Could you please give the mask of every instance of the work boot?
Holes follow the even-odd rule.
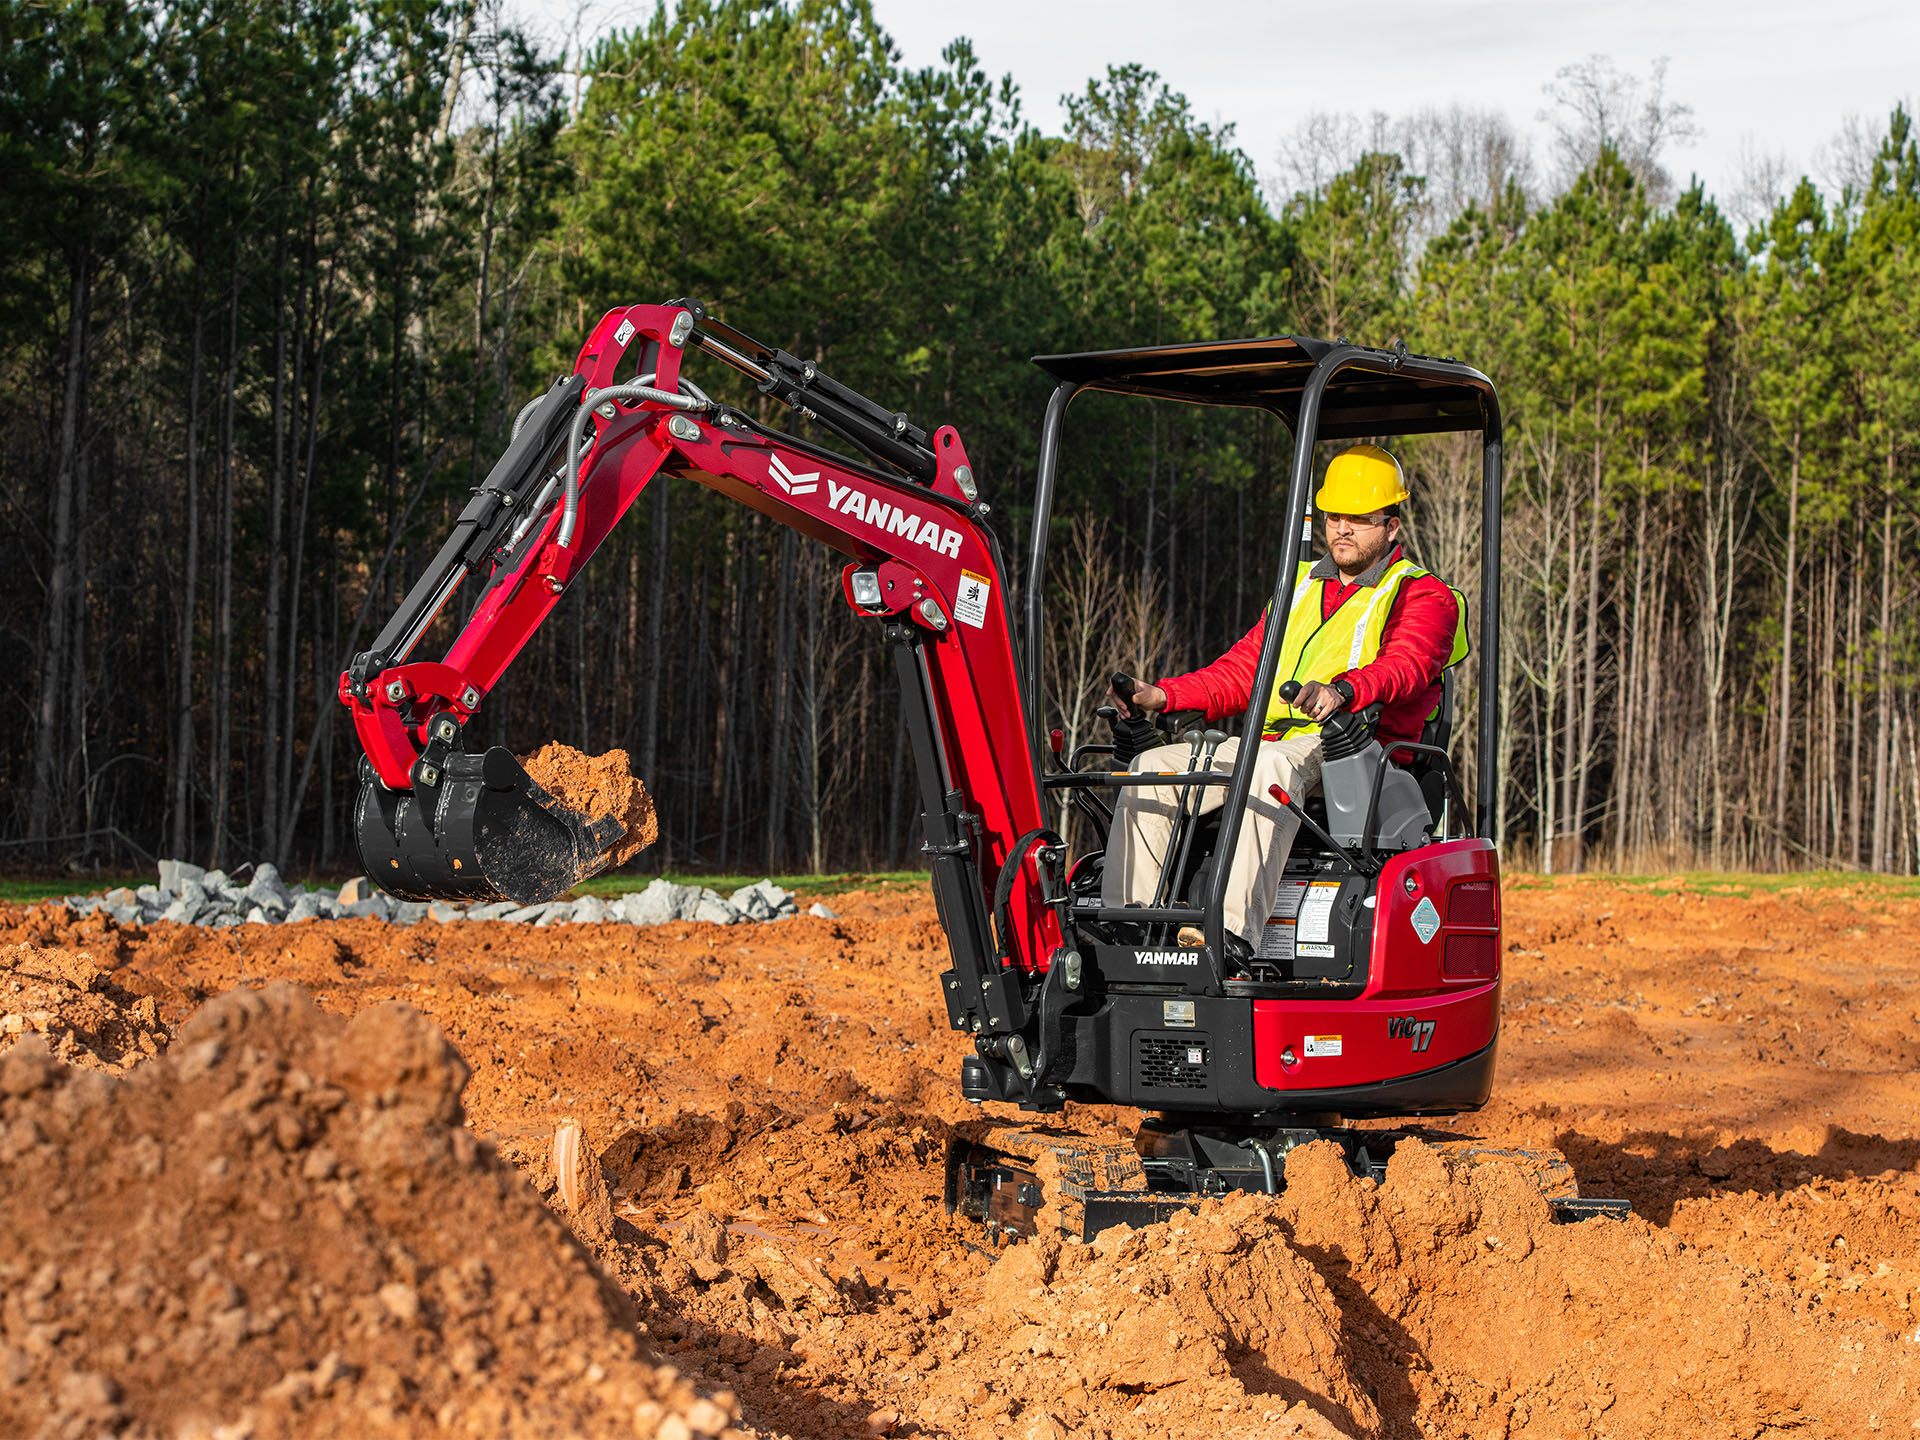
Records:
[[[1229,978],[1245,978],[1248,973],[1248,966],[1253,957],[1252,947],[1243,937],[1229,931],[1225,938],[1225,965]],[[1200,927],[1188,925],[1180,927],[1175,940],[1181,948],[1199,948],[1205,944],[1204,932]]]

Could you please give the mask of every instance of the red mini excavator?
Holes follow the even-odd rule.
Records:
[[[522,411],[507,449],[396,616],[342,676],[340,691],[365,751],[354,823],[369,876],[405,898],[552,899],[603,865],[619,822],[587,823],[534,783],[507,749],[467,750],[468,720],[643,488],[668,475],[702,483],[844,553],[843,596],[856,617],[875,623],[894,660],[917,772],[925,851],[953,965],[940,977],[951,1025],[974,1041],[958,1079],[966,1098],[1052,1113],[1077,1100],[1150,1111],[1132,1148],[1101,1150],[1044,1129],[984,1125],[949,1156],[948,1203],[1005,1232],[1056,1222],[1080,1233],[1152,1219],[1205,1193],[1277,1187],[1285,1152],[1308,1139],[1334,1139],[1357,1170],[1378,1172],[1401,1133],[1350,1122],[1473,1111],[1489,1097],[1499,1024],[1501,913],[1497,856],[1485,832],[1493,801],[1497,706],[1481,704],[1475,809],[1464,804],[1450,756],[1448,707],[1391,763],[1360,714],[1329,724],[1323,796],[1294,805],[1303,821],[1267,946],[1249,961],[1222,943],[1226,866],[1249,801],[1250,770],[1139,776],[1114,767],[1109,746],[1085,746],[1066,764],[1042,738],[1045,561],[1058,454],[1068,404],[1083,390],[1274,411],[1295,437],[1271,616],[1288,614],[1318,441],[1469,430],[1483,436],[1483,566],[1476,621],[1482,694],[1494,694],[1497,672],[1502,427],[1488,378],[1454,361],[1295,337],[1047,356],[1037,362],[1057,380],[1043,425],[1021,637],[1000,550],[960,435],[948,425],[931,432],[683,301],[616,309],[599,322],[570,373]],[[1137,783],[1226,788],[1219,815],[1201,823],[1185,804],[1161,904],[1120,910],[1100,903],[1100,853],[1074,858],[1050,821],[1063,791],[1103,835],[1107,793]],[[870,458],[860,464],[716,401],[682,372],[691,353],[719,362]],[[414,654],[435,618],[469,580],[480,592],[443,659]],[[1241,737],[1257,744],[1283,635],[1269,620]],[[1538,1162],[1558,1214],[1573,1218],[1610,1203],[1578,1200],[1561,1163]],[[1204,945],[1176,944],[1180,927],[1200,928]]]

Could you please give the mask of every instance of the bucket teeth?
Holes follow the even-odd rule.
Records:
[[[511,900],[526,905],[554,900],[607,865],[610,852],[627,831],[613,816],[590,820],[567,807],[530,778],[509,750],[496,746],[481,755],[449,753],[433,782],[408,791],[386,790],[363,760],[361,786],[355,809],[356,843],[367,874],[389,892],[406,899],[465,901]]]

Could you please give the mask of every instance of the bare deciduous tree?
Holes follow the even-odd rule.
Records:
[[[1605,147],[1616,151],[1655,201],[1663,204],[1673,196],[1672,180],[1661,163],[1665,151],[1698,135],[1691,106],[1668,98],[1665,87],[1667,59],[1655,60],[1646,79],[1620,69],[1609,56],[1597,54],[1562,68],[1543,90],[1551,103],[1538,117],[1550,126],[1560,185],[1565,186],[1592,164]]]

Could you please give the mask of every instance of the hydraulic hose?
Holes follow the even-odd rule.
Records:
[[[506,548],[511,550],[517,547],[558,491],[567,468],[567,461],[563,458],[536,496],[533,504],[525,507],[520,520],[511,533]],[[516,439],[534,411],[544,399],[545,395],[535,395],[521,408],[512,426],[512,438]],[[647,385],[655,379],[655,372],[647,372],[636,377],[634,384]],[[707,398],[689,383],[687,387],[703,400]]]
[[[560,548],[570,548],[576,526],[579,488],[584,478],[585,460],[580,453],[586,430],[594,410],[600,405],[614,400],[647,401],[686,411],[704,410],[711,407],[711,402],[702,397],[669,391],[636,381],[590,391],[585,394],[571,424],[560,522],[555,539]]]

